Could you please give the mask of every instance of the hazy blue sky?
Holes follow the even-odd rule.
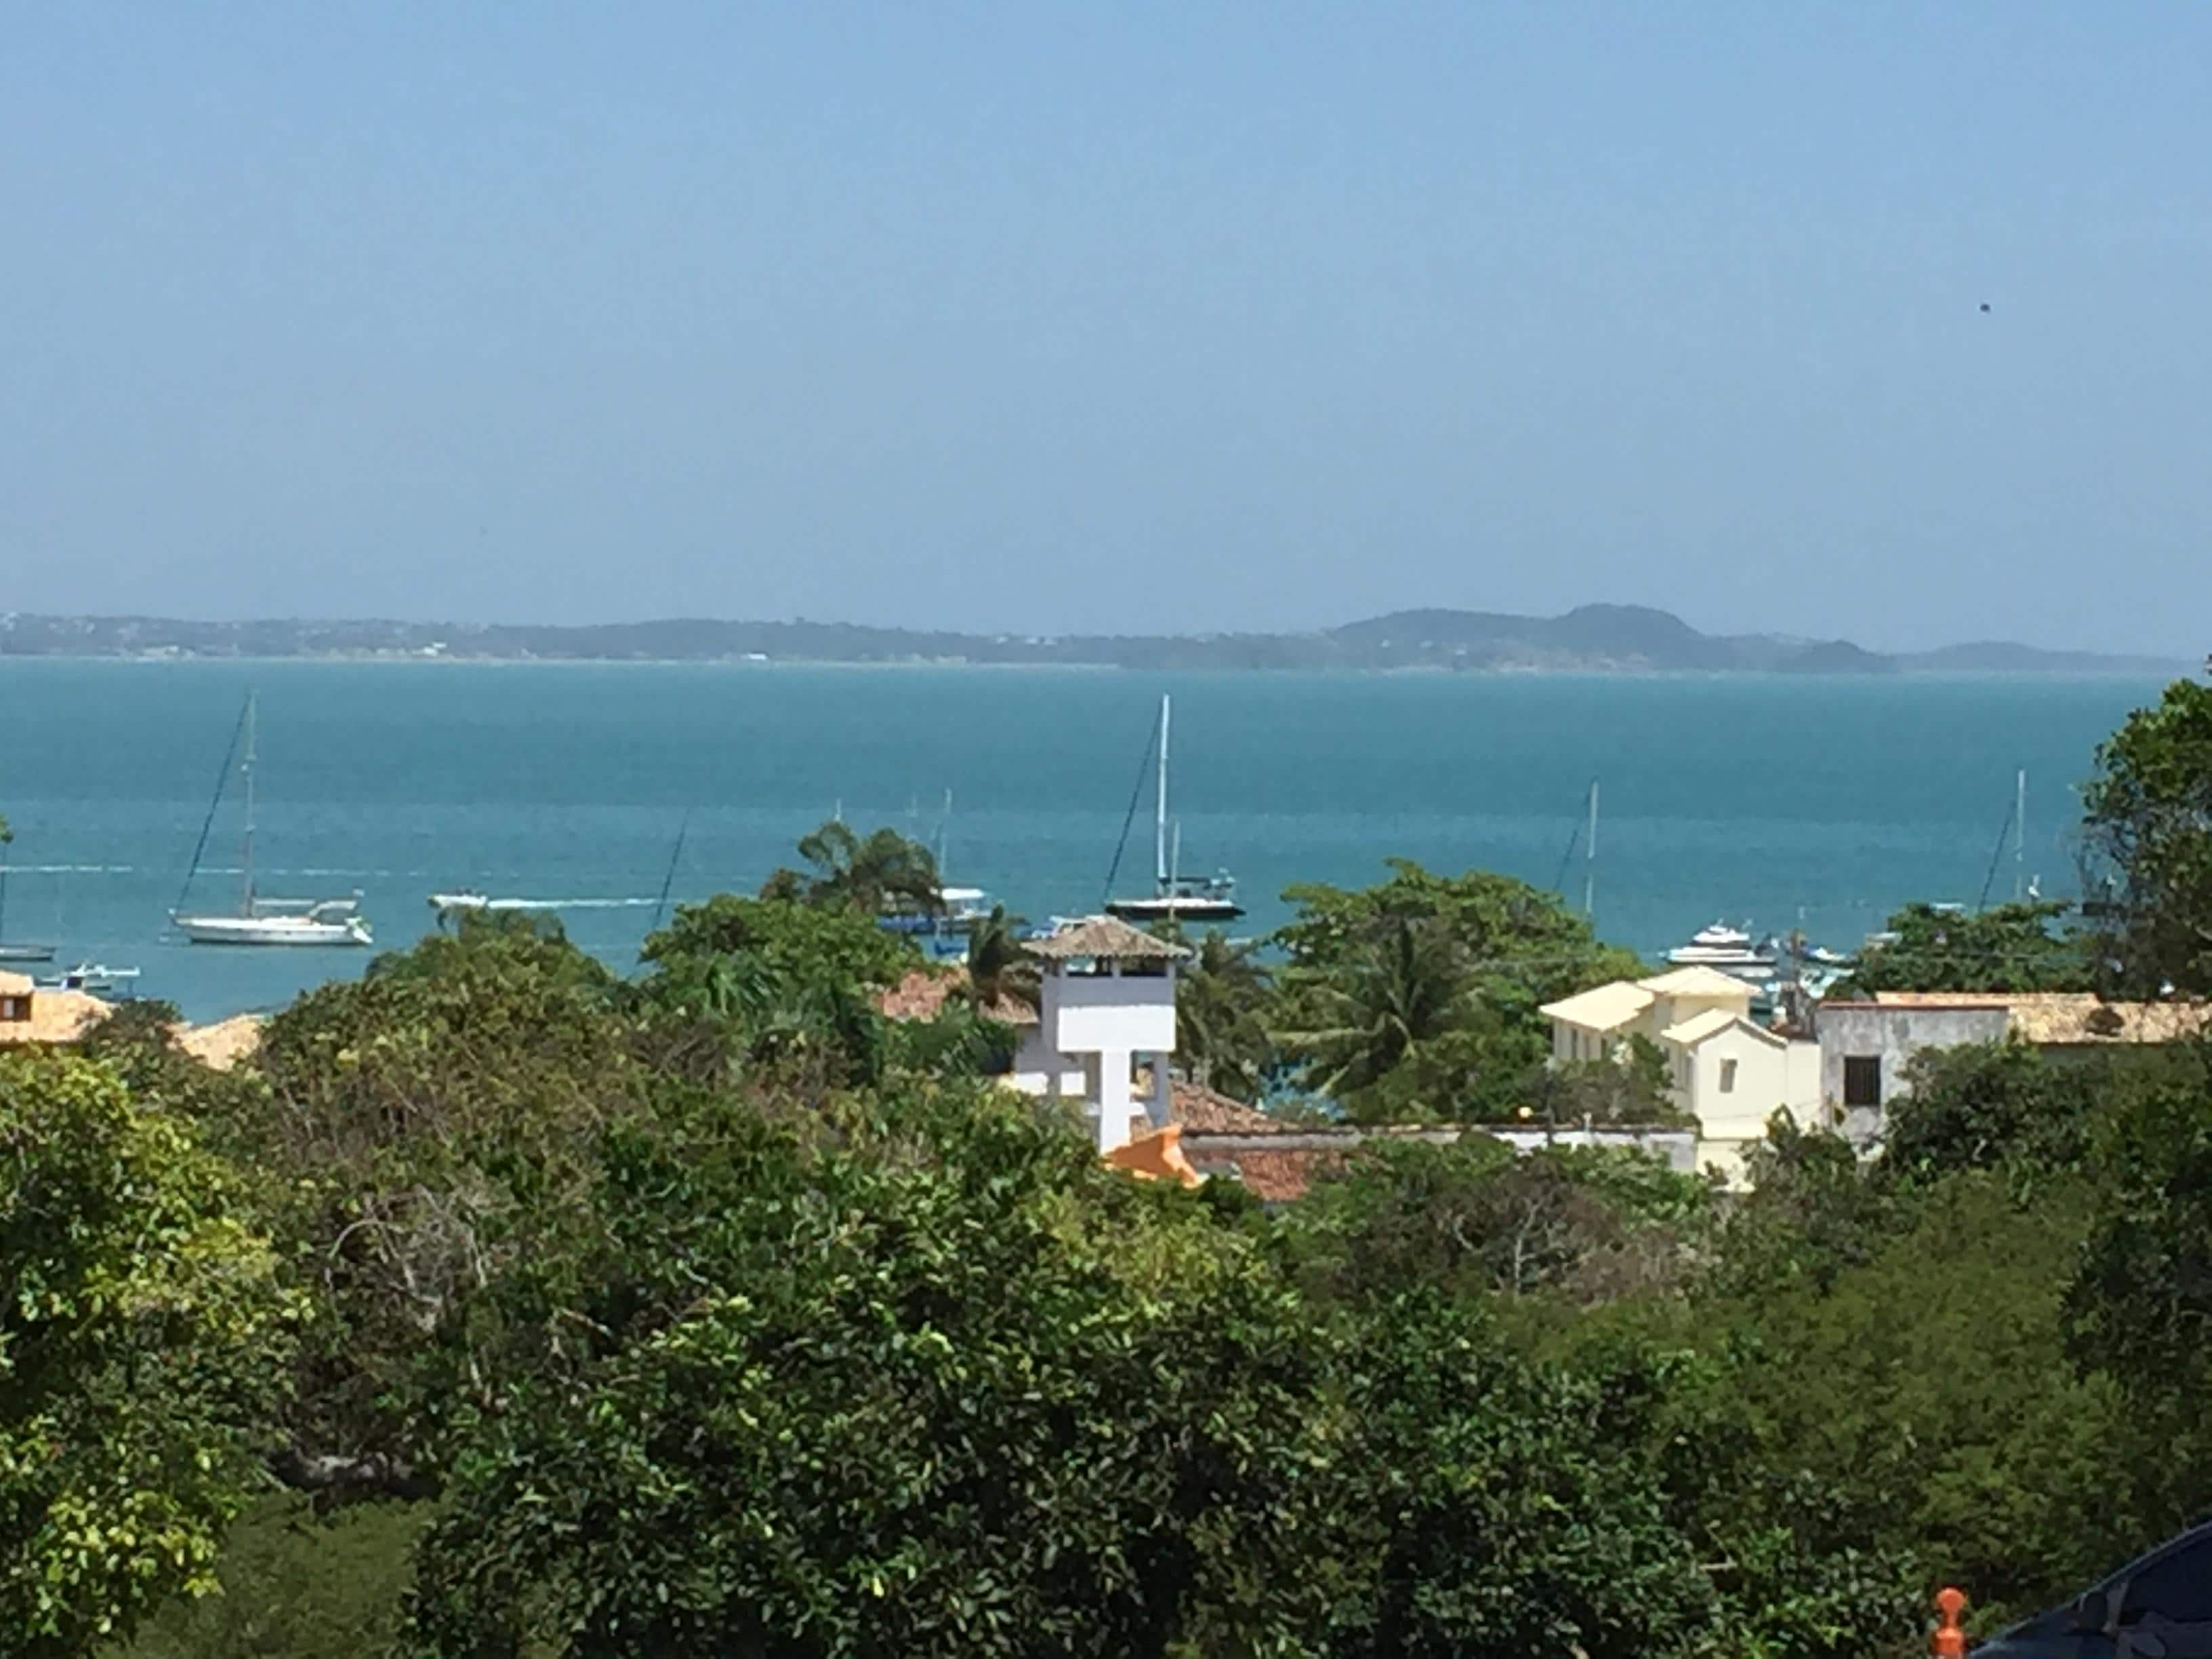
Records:
[[[2212,641],[2212,9],[2197,4],[167,4],[7,7],[0,51],[0,609],[580,621],[667,615],[793,616],[1045,630],[1307,627],[1414,604],[1552,611],[1597,598],[1659,604],[1709,629],[1769,628],[1898,647],[1983,635],[2197,654]]]

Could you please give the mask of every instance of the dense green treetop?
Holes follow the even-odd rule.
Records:
[[[2086,990],[2093,984],[2092,963],[2080,940],[2051,931],[2069,907],[2060,901],[2004,903],[1978,913],[1916,902],[1891,915],[1885,930],[1896,937],[1863,950],[1838,995],[1887,991],[2028,992]]]
[[[1439,877],[1407,860],[1391,860],[1389,879],[1363,890],[1308,884],[1286,890],[1300,913],[1275,935],[1285,955],[1273,1035],[1285,1060],[1303,1068],[1307,1085],[1365,1121],[1510,1118],[1548,1050],[1540,1005],[1614,978],[1635,976],[1642,969],[1632,954],[1597,942],[1588,921],[1568,911],[1557,897],[1509,877],[1476,872]]]
[[[250,1486],[264,1425],[281,1389],[296,1305],[279,1285],[276,1253],[253,1224],[236,1176],[204,1150],[184,1117],[136,1105],[116,1075],[86,1060],[47,1054],[0,1054],[0,1650],[26,1656],[73,1655],[128,1630],[166,1594],[212,1589],[219,1539]]]
[[[831,817],[799,841],[797,849],[808,871],[776,870],[763,884],[761,897],[801,900],[814,905],[854,909],[872,916],[884,914],[937,915],[944,907],[934,855],[926,845],[885,826],[862,837],[841,818]]]
[[[2158,706],[2136,712],[2098,749],[2096,772],[2082,792],[2087,896],[2106,907],[2098,918],[2106,970],[2116,989],[2135,995],[2159,995],[2169,986],[2186,994],[2212,994],[2212,685],[2185,679],[2169,685]]]
[[[570,1654],[1145,1653],[1276,1650],[1313,1620],[1328,1565],[1304,1548],[1316,1357],[1302,1341],[1293,1299],[1254,1247],[1176,1189],[1147,1188],[1103,1168],[1079,1140],[1013,1097],[911,1083],[809,1120],[773,1121],[713,1105],[682,1144],[643,1144],[607,1168],[628,1261],[646,1274],[625,1332],[575,1382],[520,1392],[462,1468],[450,1510],[425,1542],[417,1623],[425,1651],[458,1655],[531,1648]]]

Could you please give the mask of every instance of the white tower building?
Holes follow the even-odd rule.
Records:
[[[1170,1122],[1170,1067],[1176,1041],[1176,965],[1188,952],[1110,916],[1098,915],[1073,923],[1028,947],[1041,965],[1040,1024],[1026,1036],[1014,1060],[1014,1084],[1055,1100],[1079,1088],[1102,1156],[1129,1142],[1137,1102],[1133,1078],[1139,1065],[1149,1068],[1149,1088],[1141,1107],[1155,1128]]]

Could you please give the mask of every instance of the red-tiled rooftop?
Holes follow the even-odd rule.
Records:
[[[879,994],[877,1006],[888,1018],[902,1021],[934,1019],[950,1000],[967,996],[969,980],[964,969],[922,967],[911,969],[899,983]],[[994,1005],[982,1011],[991,1018],[1010,1024],[1035,1024],[1038,1018],[1035,1010],[1016,998],[1002,994]]]
[[[1208,1087],[1176,1078],[1171,1081],[1170,1108],[1172,1121],[1195,1134],[1215,1133],[1251,1134],[1280,1133],[1291,1127],[1254,1107]]]

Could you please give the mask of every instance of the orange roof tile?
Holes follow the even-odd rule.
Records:
[[[1191,1166],[1180,1146],[1182,1126],[1172,1124],[1131,1140],[1106,1155],[1106,1163],[1145,1179],[1169,1179],[1190,1188],[1199,1186],[1206,1177]]]

